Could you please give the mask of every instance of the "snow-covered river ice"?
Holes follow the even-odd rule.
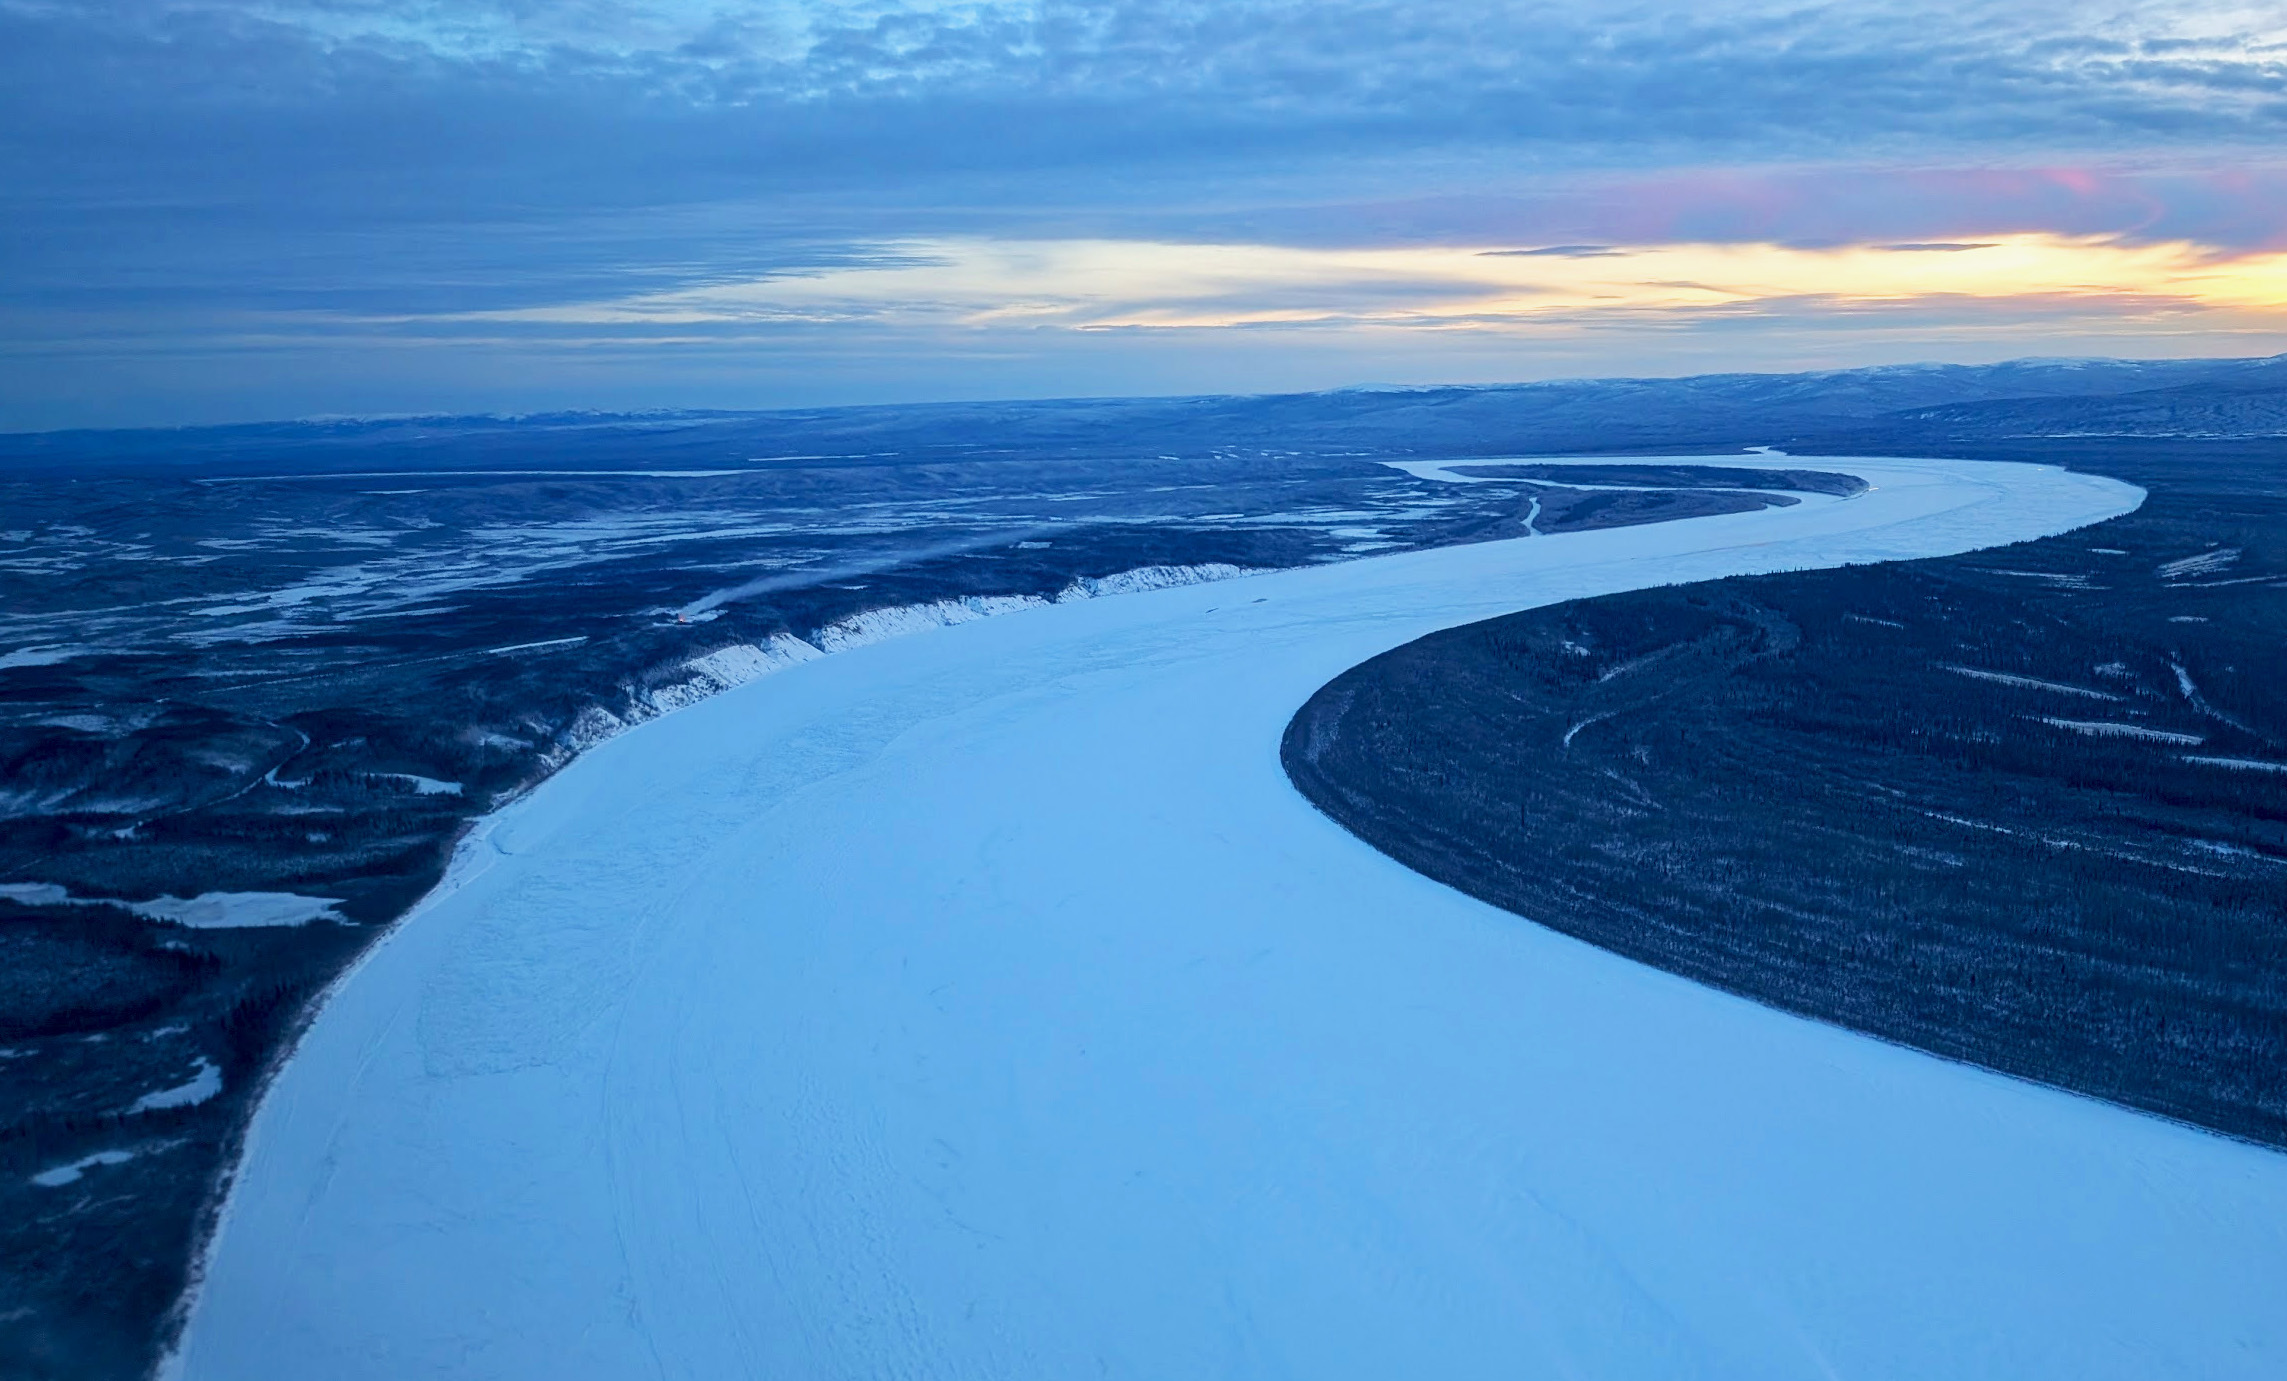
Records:
[[[1728,574],[1948,553],[2061,531],[2135,506],[2132,487],[2052,469],[1935,460],[1813,462],[1872,480],[1868,494],[1690,521],[1432,550],[1035,610],[872,645],[793,667],[608,741],[488,823],[443,887],[341,984],[259,1112],[173,1372],[193,1378],[1440,1377],[2279,1377],[2287,1367],[2287,1157],[1779,1014],[1561,938],[1406,871],[1315,813],[1280,771],[1279,734],[1302,701],[1345,668],[1429,630],[1566,598]]]

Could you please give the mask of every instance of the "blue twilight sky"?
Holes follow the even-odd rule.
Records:
[[[964,397],[1227,391],[2069,354],[2269,354],[2287,348],[2287,7],[2188,3],[1437,3],[813,3],[274,0],[0,0],[0,428],[157,423],[344,412],[813,404]]]

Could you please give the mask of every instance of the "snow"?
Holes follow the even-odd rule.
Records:
[[[803,640],[786,635],[775,635],[762,645],[737,644],[703,655],[689,664],[690,669],[700,672],[720,683],[725,689],[819,656],[819,651]]]
[[[1143,1377],[2271,1378],[2287,1368],[2287,1156],[1785,1016],[1562,938],[1410,873],[1313,812],[1283,777],[1276,744],[1295,707],[1341,670],[1422,633],[1537,603],[1669,581],[1944,553],[2053,533],[2131,508],[2137,493],[2111,480],[2034,467],[1859,459],[1830,462],[1880,486],[1857,500],[1390,556],[983,618],[793,666],[603,744],[481,826],[438,891],[343,980],[262,1101],[170,1376],[192,1378]]]
[[[1424,480],[1448,483],[1558,483],[1584,490],[1631,492],[1675,490],[1676,485],[1654,483],[1639,485],[1608,483],[1581,484],[1570,481],[1519,481],[1516,477],[1470,473],[1475,468],[1509,465],[1639,465],[1681,460],[1694,465],[1725,465],[1737,468],[1745,462],[1739,458],[1697,456],[1674,458],[1616,456],[1586,458],[1522,456],[1514,457],[1485,457],[1444,460],[1382,460],[1377,463]],[[1797,491],[1742,484],[1738,489],[1744,492],[1788,494],[1800,501],[1804,497],[1833,502],[1842,496],[1801,494]],[[1747,453],[1759,458],[1784,457],[1786,453],[1758,446]],[[1539,505],[1536,497],[1533,512],[1537,518]]]
[[[193,1078],[181,1085],[143,1095],[128,1108],[129,1114],[197,1105],[206,1102],[219,1094],[222,1089],[221,1070],[210,1061],[202,1057],[198,1061],[198,1068]]]
[[[48,646],[25,648],[0,654],[0,670],[19,667],[36,667],[60,664],[93,649],[77,646]]]
[[[194,483],[217,485],[366,479],[493,477],[640,478],[720,478],[748,473],[733,469],[439,469],[358,472],[318,471],[264,475],[213,476],[197,478]]]
[[[106,716],[93,714],[64,714],[41,719],[36,722],[44,726],[60,727],[88,734],[105,734],[115,730],[118,722]]]
[[[2287,772],[2287,764],[2256,759],[2221,756],[2195,755],[2186,754],[2182,758],[2186,762],[2235,770],[2278,772]]]
[[[1258,573],[1248,568],[1226,563],[1203,563],[1192,565],[1157,565],[1132,569],[1107,576],[1077,579],[1057,596],[1058,602],[1125,594],[1231,579]]]
[[[2108,701],[2120,701],[2125,698],[2113,693],[2025,676],[1991,671],[1954,664],[1940,664],[1941,668],[1959,675],[2024,689],[2037,689]]]
[[[76,1161],[50,1168],[31,1177],[32,1184],[50,1188],[65,1186],[79,1181],[87,1169],[97,1166],[110,1166],[126,1163],[134,1158],[133,1153],[119,1150],[106,1150],[93,1153]]]
[[[1486,461],[1434,461],[1420,460],[1404,461],[1382,460],[1380,464],[1402,471],[1419,479],[1455,484],[1482,483],[1514,483],[1515,481],[1492,476],[1467,474],[1447,467],[1457,465],[1493,463]]]
[[[789,635],[775,634],[761,644],[733,644],[690,659],[671,671],[676,678],[634,693],[623,715],[595,705],[583,708],[561,736],[560,746],[550,754],[556,761],[566,760],[647,721],[688,707],[742,684],[824,655],[818,647]]]
[[[2156,567],[2156,575],[2165,580],[2178,580],[2189,576],[2211,574],[2229,568],[2243,555],[2243,549],[2234,547],[2215,550],[2167,562]]]
[[[0,898],[28,906],[72,904],[68,890],[60,885],[37,883],[0,883]]]
[[[2238,718],[2222,711],[2205,698],[2189,671],[2181,661],[2172,658],[2170,664],[2181,694],[2189,706],[2202,716],[2214,720],[2249,736],[2259,738],[2265,737]]]
[[[413,788],[417,795],[445,795],[458,796],[463,793],[463,783],[443,780],[417,774],[383,772],[366,774],[369,778],[401,782]],[[300,786],[304,783],[286,783],[273,781],[273,785],[290,786]]]
[[[2146,741],[2185,745],[2198,745],[2206,740],[2200,735],[2151,729],[2143,726],[2109,721],[2090,721],[2038,716],[2039,723],[2089,736],[2133,738]]]
[[[823,655],[818,648],[802,640],[784,634],[775,635],[762,644],[737,644],[721,648],[693,659],[681,666],[682,680],[652,688],[644,697],[653,711],[663,713],[682,708],[723,691]]]
[[[820,652],[836,653],[890,639],[1046,605],[1047,601],[1033,595],[951,599],[915,605],[885,607],[860,612],[817,630],[813,640]]]
[[[141,916],[185,927],[204,929],[297,926],[317,920],[341,921],[345,919],[334,909],[342,899],[273,892],[210,892],[186,899],[165,895],[148,902],[114,902]]]
[[[191,928],[212,929],[303,925],[316,920],[341,921],[345,919],[334,909],[342,899],[273,892],[208,892],[188,899],[165,895],[143,902],[101,897],[75,898],[61,885],[37,883],[0,883],[0,898],[29,906],[46,905],[115,906],[152,920]]]
[[[1053,601],[1030,595],[1016,596],[973,596],[914,605],[882,607],[854,614],[818,630],[814,636],[816,650],[826,653],[842,652],[893,638],[1044,607]],[[1101,577],[1079,577],[1055,596],[1055,604],[1223,580],[1256,573],[1249,569],[1223,562],[1181,566],[1159,565],[1133,569]]]

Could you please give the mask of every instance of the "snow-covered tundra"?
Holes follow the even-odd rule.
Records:
[[[1312,812],[1281,775],[1277,742],[1292,711],[1342,669],[1425,631],[1545,601],[1732,573],[1947,553],[2055,532],[2133,507],[2131,487],[2047,468],[1851,459],[1871,492],[1754,513],[1410,554],[1030,610],[809,660],[608,741],[488,824],[442,889],[344,982],[266,1098],[173,1370],[191,1378],[1241,1377],[2225,1378],[2287,1375],[2287,1157],[1774,1013],[1576,944],[1409,873]]]

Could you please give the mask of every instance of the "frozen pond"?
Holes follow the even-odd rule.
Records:
[[[1315,813],[1280,772],[1278,738],[1296,707],[1340,671],[1420,633],[1542,602],[1722,574],[1940,554],[2052,533],[2133,507],[2137,491],[2109,480],[2017,465],[1824,461],[1873,481],[1866,495],[1661,525],[1447,548],[1033,610],[871,645],[796,666],[606,742],[492,821],[444,887],[345,981],[264,1103],[175,1370],[190,1377],[766,1377],[2273,1377],[2287,1358],[2287,1157],[1776,1014],[1556,936],[1408,872]]]

